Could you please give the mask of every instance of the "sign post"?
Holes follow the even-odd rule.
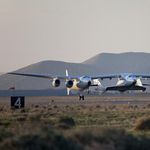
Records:
[[[10,100],[10,104],[11,108],[13,106],[16,108],[24,108],[25,101],[25,97],[23,96],[12,96]]]

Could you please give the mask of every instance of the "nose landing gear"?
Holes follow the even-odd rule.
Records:
[[[84,96],[83,95],[79,95],[78,101],[79,100],[84,100]]]

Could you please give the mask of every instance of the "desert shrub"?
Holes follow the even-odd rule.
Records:
[[[135,130],[150,130],[150,117],[141,117],[143,118],[139,118],[135,124]]]
[[[16,107],[12,106],[9,108],[12,110],[16,110]]]
[[[58,106],[54,105],[53,108],[58,108]]]
[[[67,125],[74,126],[75,126],[75,123],[73,118],[71,117],[65,116],[61,116],[58,121],[59,123],[63,123]]]
[[[48,108],[48,110],[52,110],[52,108]]]
[[[93,139],[92,132],[88,132],[87,130],[80,130],[78,131],[73,133],[73,135],[72,135],[74,139],[75,139],[77,143],[82,143],[84,145],[90,145]]]
[[[133,108],[133,105],[129,104],[127,105],[125,105],[124,108],[127,109]]]
[[[98,103],[97,105],[96,103],[95,108],[101,108],[101,107]]]
[[[14,150],[18,149],[25,150],[32,150],[30,149],[39,150],[83,150],[83,147],[77,145],[73,143],[73,140],[65,138],[64,136],[53,131],[48,129],[43,129],[45,130],[42,130],[38,133],[28,133],[22,134],[14,138],[12,138],[8,140],[6,140],[2,143],[0,143],[0,146],[2,150],[10,150],[8,149]]]
[[[24,109],[23,107],[20,111],[21,113],[25,113],[26,111],[25,107]]]
[[[37,114],[35,115],[28,116],[28,122],[31,123],[35,123],[40,121],[40,115]]]
[[[103,121],[99,120],[97,120],[96,123],[98,125],[102,125],[103,123]]]
[[[35,108],[39,108],[39,105],[34,105]]]
[[[136,105],[135,104],[133,108],[135,109],[138,109],[138,106]]]
[[[0,107],[0,112],[3,111],[3,107]]]
[[[70,126],[69,126],[65,124],[59,124],[57,127],[60,129],[66,129],[64,130],[69,129],[70,129]]]
[[[1,142],[6,138],[14,137],[13,136],[14,134],[10,132],[5,130],[6,129],[0,129],[0,142]]]
[[[46,106],[41,107],[44,109],[46,109]]]
[[[93,111],[93,107],[89,106],[88,109],[89,111]]]
[[[44,113],[44,110],[40,110],[39,114],[40,113]]]
[[[113,149],[118,150],[135,150],[133,149],[140,150],[149,150],[150,148],[150,143],[149,141],[150,139],[145,136],[137,137],[132,136],[134,135],[128,134],[126,133],[124,129],[119,129],[111,128],[105,127],[107,128],[88,129],[81,130],[83,129],[81,129],[72,133],[71,138],[73,135],[73,137],[76,142],[76,143],[80,143],[86,145],[87,145],[92,148],[92,147],[96,149],[94,143],[98,143],[99,147],[107,146],[108,148],[106,149],[111,150]],[[97,149],[101,149],[102,148],[97,148]]]
[[[137,118],[137,116],[133,114],[132,116],[131,114],[129,118],[131,119],[132,118]]]
[[[80,130],[76,132],[75,132],[71,135],[75,137],[74,138],[78,141],[77,142],[81,143],[80,142],[84,144],[85,145],[90,145],[94,142],[91,141],[99,142],[97,143],[104,144],[108,144],[113,143],[118,141],[118,143],[120,142],[120,138],[124,136],[125,132],[124,130],[120,129],[121,130],[106,128],[97,128],[96,130],[92,129],[88,129]]]
[[[150,103],[147,103],[145,106],[146,108],[150,108]]]
[[[9,122],[2,122],[1,121],[0,126],[2,126],[6,128],[12,124]]]
[[[110,104],[109,109],[113,109],[117,107],[115,105],[111,105]]]
[[[18,116],[17,121],[25,121],[27,119],[24,117],[19,117]]]

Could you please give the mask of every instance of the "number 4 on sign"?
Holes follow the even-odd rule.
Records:
[[[21,108],[21,100],[22,99],[18,98],[15,103],[14,106],[19,106],[17,107]]]

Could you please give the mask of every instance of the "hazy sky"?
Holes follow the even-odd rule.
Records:
[[[79,63],[85,61],[91,57],[103,52],[116,53],[129,52],[150,52],[150,0],[43,0],[0,0],[0,68],[0,72],[8,71],[12,71],[26,66],[35,63],[46,60],[57,60],[69,62],[75,62]]]

